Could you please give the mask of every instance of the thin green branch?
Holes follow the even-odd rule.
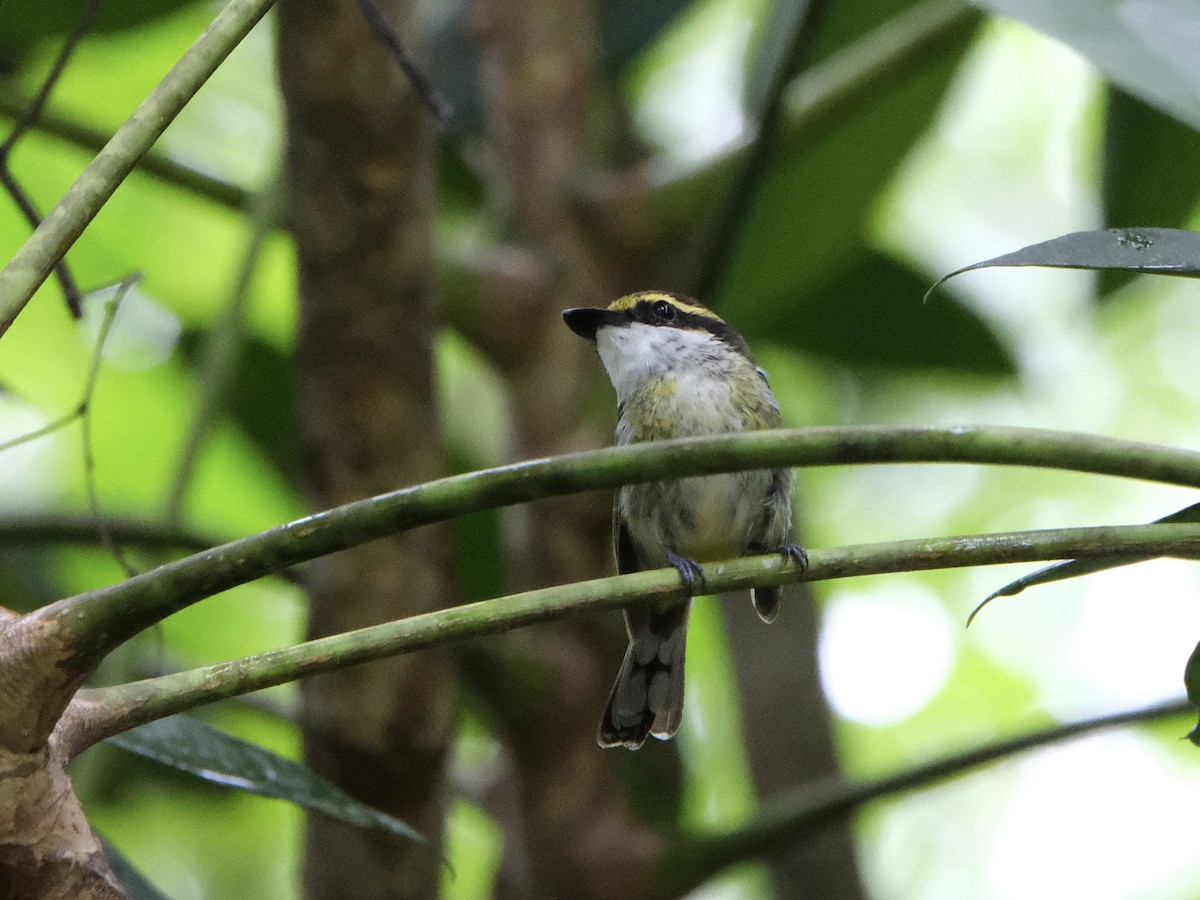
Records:
[[[39,439],[60,430],[81,416],[83,412],[82,408],[78,406],[69,412],[33,431],[27,432],[7,440],[0,442],[0,453]]]
[[[179,163],[162,153],[152,150],[137,162],[136,171],[154,177],[167,184],[181,188],[208,200],[238,211],[250,208],[254,194],[247,189]],[[44,113],[32,127],[39,133],[53,137],[93,154],[102,150],[112,135],[52,112]],[[28,102],[5,91],[0,91],[0,116],[17,119],[21,116]]]
[[[95,462],[91,429],[92,419],[92,404],[106,344],[122,302],[127,294],[140,279],[140,273],[129,276],[118,285],[112,298],[106,302],[104,316],[100,326],[79,409],[81,424],[80,432],[84,482],[90,511],[102,544],[126,574],[131,577],[137,574],[111,533],[107,530],[105,518],[100,507],[95,471]]]
[[[863,463],[968,463],[1056,468],[1200,487],[1200,452],[1068,432],[1008,427],[905,427],[861,426],[771,431],[657,442],[577,453],[460,475],[346,504],[182,559],[117,584],[58,601],[32,615],[42,622],[57,621],[70,631],[75,645],[89,668],[116,646],[150,625],[200,599],[299,563],[384,536],[468,513],[558,495],[688,475],[784,466],[821,466]]]
[[[259,194],[251,210],[251,232],[246,244],[226,309],[206,339],[200,363],[200,398],[181,452],[165,507],[165,521],[173,525],[181,520],[184,503],[204,442],[222,413],[240,361],[245,328],[246,309],[249,303],[251,283],[268,236],[278,226],[282,211],[282,185],[276,177],[269,187]]]
[[[9,135],[0,146],[0,179],[31,227],[36,229],[42,220],[32,200],[11,169],[10,162],[13,149],[20,138],[43,114],[47,100],[66,68],[67,64],[85,35],[90,31],[103,4],[103,0],[88,0],[64,41],[54,61],[35,95],[14,125]],[[64,258],[54,268],[70,312],[76,320],[82,316],[82,294]]]
[[[221,664],[123,685],[80,692],[79,699],[88,709],[70,720],[77,732],[63,738],[78,751],[104,737],[159,718],[219,700],[352,665],[557,618],[565,614],[683,598],[685,592],[678,572],[670,568],[553,587],[469,604],[341,634]],[[808,568],[803,572],[779,553],[705,565],[705,590],[713,593],[740,590],[755,586],[909,571],[1109,555],[1134,548],[1165,556],[1200,558],[1200,525],[1189,523],[1067,529],[915,540],[810,551]]]
[[[230,0],[201,35],[122,126],[0,273],[0,334],[1,338],[66,252],[141,158],[220,64],[272,5],[273,0]]]
[[[663,857],[659,870],[661,879],[649,896],[664,899],[685,895],[730,865],[776,852],[854,813],[864,805],[969,773],[973,769],[1040,747],[1056,744],[1102,730],[1156,721],[1194,713],[1194,708],[1183,698],[1145,708],[1064,724],[946,757],[892,775],[856,785],[830,781],[804,786],[792,795],[775,799],[745,826],[727,834],[681,838]]]

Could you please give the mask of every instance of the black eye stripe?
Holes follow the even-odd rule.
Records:
[[[749,349],[744,340],[735,330],[725,323],[712,317],[686,311],[665,300],[639,301],[624,314],[632,321],[653,326],[668,326],[687,330],[704,331],[709,333],[748,358],[752,358]],[[670,312],[664,313],[659,307],[667,307]]]

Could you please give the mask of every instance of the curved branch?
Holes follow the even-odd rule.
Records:
[[[568,613],[622,607],[634,602],[662,602],[686,597],[678,571],[667,568],[541,589],[410,617],[228,662],[118,686],[81,691],[77,701],[82,704],[59,735],[74,754],[107,736],[192,708],[335,669],[558,618]],[[808,568],[802,571],[780,553],[705,564],[705,589],[714,594],[757,586],[908,571],[1099,556],[1136,550],[1162,556],[1200,558],[1200,525],[1190,523],[1065,529],[903,541],[810,551]]]
[[[1200,452],[1074,433],[1011,427],[945,427],[941,428],[865,426],[771,431],[647,443],[548,458],[447,478],[340,506],[170,563],[117,584],[62,600],[29,614],[10,626],[27,635],[51,636],[59,655],[46,683],[25,685],[24,694],[37,697],[39,728],[55,721],[85,678],[108,652],[152,624],[206,597],[299,563],[391,534],[472,512],[551,496],[690,475],[785,466],[820,466],[865,463],[961,462],[1057,468],[1200,487]],[[1123,546],[1114,550],[1135,553],[1140,549]]]
[[[80,652],[98,659],[136,633],[196,601],[295,564],[405,530],[468,513],[553,496],[689,475],[783,466],[820,466],[862,463],[971,463],[1056,468],[1200,487],[1200,452],[1075,433],[1015,427],[912,427],[860,426],[768,431],[657,442],[569,454],[450,477],[347,504],[167,564],[151,572],[52,604],[34,614],[38,619],[62,621],[75,637]]]

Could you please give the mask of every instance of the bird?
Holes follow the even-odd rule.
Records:
[[[792,469],[779,468],[682,478],[620,487],[615,496],[612,534],[618,574],[672,566],[678,571],[689,596],[657,606],[633,605],[624,611],[629,643],[598,729],[597,740],[602,747],[640,748],[649,735],[665,741],[674,735],[682,721],[687,624],[693,596],[703,588],[703,562],[779,551],[804,569],[808,554],[795,543],[792,515]],[[780,427],[782,415],[765,371],[755,363],[745,340],[735,329],[698,301],[670,291],[641,291],[621,297],[606,308],[581,307],[563,310],[564,323],[576,334],[594,343],[618,399],[616,445]],[[752,602],[760,618],[769,624],[777,617],[781,587],[768,586],[751,589]]]

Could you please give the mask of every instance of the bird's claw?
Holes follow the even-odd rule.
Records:
[[[791,559],[796,565],[802,574],[807,570],[809,563],[808,555],[805,549],[794,543],[783,544],[778,551],[786,558]]]
[[[695,596],[697,592],[696,587],[698,582],[702,590],[705,579],[703,569],[697,561],[688,557],[681,556],[672,552],[668,552],[668,561],[679,573],[690,596]]]

